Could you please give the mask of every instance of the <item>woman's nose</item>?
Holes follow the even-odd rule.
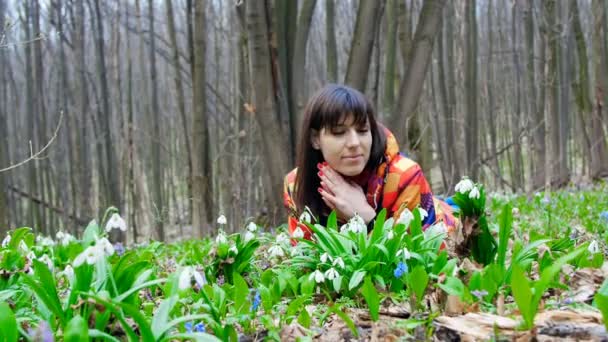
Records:
[[[359,136],[355,130],[352,130],[348,131],[347,139],[346,143],[348,147],[351,147],[358,146],[360,142]]]

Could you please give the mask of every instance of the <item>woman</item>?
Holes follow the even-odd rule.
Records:
[[[335,210],[340,221],[345,222],[357,214],[364,220],[370,230],[376,215],[383,209],[387,209],[387,216],[397,219],[406,208],[410,211],[419,206],[429,214],[423,219],[423,228],[438,222],[443,222],[449,232],[455,229],[456,222],[448,204],[433,197],[430,187],[418,164],[400,153],[396,140],[390,131],[377,123],[374,111],[368,99],[358,91],[347,86],[331,84],[324,87],[311,97],[304,111],[301,134],[297,152],[297,167],[285,176],[284,202],[289,211],[289,230],[292,236],[310,238],[311,232],[302,224],[297,223],[307,207],[316,222],[325,225],[330,211]]]

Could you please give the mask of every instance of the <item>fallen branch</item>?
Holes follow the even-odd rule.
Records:
[[[26,198],[39,205],[43,206],[48,209],[59,214],[63,215],[66,211],[66,209],[57,207],[50,203],[44,201],[40,198],[34,195],[28,193],[12,185],[8,185],[7,188],[14,193],[22,197]],[[88,222],[88,220],[78,217],[73,214],[68,214],[68,218],[69,218],[78,224],[82,225],[86,225]]]
[[[42,149],[35,153],[34,154],[31,148],[31,140],[30,143],[30,157],[18,163],[2,169],[0,169],[0,173],[8,171],[14,169],[23,165],[33,160],[38,159],[39,156],[47,150],[56,138],[62,122],[63,116],[63,112],[61,110],[59,120],[57,124],[56,128],[52,137]]]

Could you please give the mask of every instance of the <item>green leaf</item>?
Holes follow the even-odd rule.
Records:
[[[371,276],[366,276],[365,279],[364,284],[361,289],[361,291],[370,311],[370,315],[373,321],[377,321],[379,318],[379,309],[380,305],[379,298],[377,291],[371,279]]]
[[[98,239],[99,235],[100,237],[99,227],[96,221],[97,220],[93,220],[91,221],[90,221],[85,230],[83,234],[82,243],[82,247],[86,248]]]
[[[608,331],[608,296],[599,292],[597,292],[594,297],[595,304],[600,311],[602,315],[605,327]]]
[[[303,308],[303,309],[298,317],[298,323],[309,330],[311,323],[311,319],[310,315],[306,309],[307,308]]]
[[[304,303],[310,298],[307,296],[300,296],[295,299],[291,302],[287,308],[286,312],[286,316],[289,317],[294,317],[298,311],[304,307]]]
[[[429,278],[424,266],[418,265],[408,274],[407,279],[408,280],[407,284],[409,288],[411,288],[415,295],[418,303],[422,300],[424,294],[427,287]]]
[[[466,296],[466,292],[465,287],[463,283],[459,278],[448,276],[444,282],[437,285],[448,294],[451,295],[457,296],[463,300]]]
[[[174,295],[164,299],[161,303],[152,320],[151,327],[153,335],[157,338],[160,337],[161,332],[165,330],[169,319],[169,315],[178,300],[178,295]]]
[[[234,287],[234,295],[233,300],[235,304],[236,308],[236,312],[239,314],[247,314],[251,305],[249,298],[249,289],[248,285],[242,276],[237,273],[233,273]]]
[[[350,329],[352,334],[356,337],[359,337],[358,332],[356,327],[353,321],[347,314],[343,312],[339,306],[335,305],[329,308],[330,311],[334,313],[341,318]]]
[[[350,291],[355,288],[360,284],[364,277],[366,273],[366,271],[364,270],[359,270],[355,272],[354,273],[349,281],[348,290]]]
[[[518,265],[514,265],[511,276],[511,289],[516,303],[524,320],[524,327],[528,329],[532,327],[534,322],[534,318],[537,308],[532,301],[532,293],[530,284],[522,269]]]
[[[100,339],[113,342],[120,342],[120,340],[114,337],[109,334],[99,330],[95,329],[89,329],[89,336],[93,339]]]
[[[180,340],[192,340],[196,342],[221,342],[222,340],[212,335],[205,333],[179,333],[181,334],[170,335],[162,339],[161,342],[167,341]]]
[[[0,341],[7,342],[16,342],[18,339],[17,321],[15,316],[8,303],[4,302],[0,302]]]
[[[502,212],[499,218],[499,236],[498,249],[496,263],[504,267],[506,258],[506,254],[508,245],[509,238],[511,234],[512,230],[512,209],[510,205],[506,204],[503,208]]]
[[[327,222],[327,228],[336,230],[338,229],[337,218],[337,214],[335,210],[332,210],[332,211],[328,217]]]
[[[77,315],[72,318],[67,325],[65,329],[64,336],[64,342],[70,342],[89,341],[89,330],[86,321],[81,316]]]

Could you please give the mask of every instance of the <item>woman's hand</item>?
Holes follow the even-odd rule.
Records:
[[[348,220],[357,214],[364,220],[367,225],[376,215],[375,211],[368,203],[363,189],[357,184],[345,180],[344,177],[327,165],[319,165],[319,170],[318,175],[321,181],[321,188],[318,189],[322,199],[329,208],[336,211],[340,219],[344,220]]]

